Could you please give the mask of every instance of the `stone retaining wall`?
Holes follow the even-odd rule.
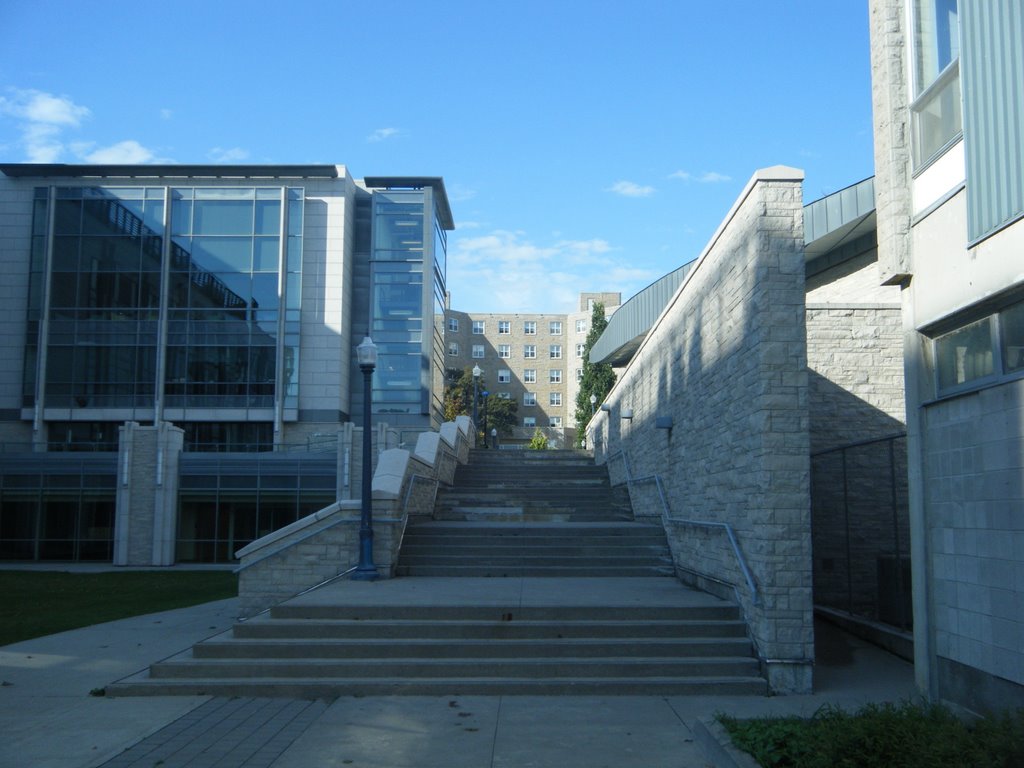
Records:
[[[719,583],[734,585],[772,689],[778,693],[811,691],[813,654],[813,621],[809,486],[809,436],[801,170],[779,167],[756,173],[605,401],[610,408],[591,423],[604,461],[622,451],[634,479],[660,475],[669,506],[667,527],[679,575],[703,586]],[[655,482],[633,483],[631,497],[637,515],[660,513],[661,502]],[[725,529],[676,522],[672,519],[731,524],[756,584],[757,595],[750,593]],[[621,479],[626,461],[612,460],[612,480]]]

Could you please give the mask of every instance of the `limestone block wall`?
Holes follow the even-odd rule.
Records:
[[[882,283],[897,284],[912,272],[909,234],[911,227],[911,200],[910,103],[909,68],[906,62],[908,53],[904,25],[907,17],[904,0],[869,0],[869,24],[871,43],[872,103],[874,119],[875,198],[877,216],[877,236],[879,247],[879,272]]]
[[[994,706],[1019,706],[1024,674],[1024,520],[1021,512],[1024,507],[1024,379],[925,406],[923,418],[923,482],[927,519],[927,543],[930,550],[938,695],[979,712]]]
[[[660,475],[670,507],[667,528],[680,575],[705,584],[724,582],[735,586],[772,688],[778,692],[810,691],[812,678],[813,620],[809,480],[809,435],[801,171],[779,167],[756,173],[605,401],[612,407],[592,424],[615,479],[622,477],[617,452],[622,450],[634,478]],[[750,592],[724,529],[681,521],[726,523],[732,527],[756,584],[757,595]],[[634,484],[630,498],[641,515],[660,502],[655,483]],[[658,429],[658,419],[672,419],[672,429]]]

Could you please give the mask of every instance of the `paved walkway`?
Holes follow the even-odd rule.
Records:
[[[647,768],[703,768],[725,764],[709,761],[695,740],[699,721],[723,712],[739,716],[812,713],[825,703],[854,708],[871,701],[897,701],[915,696],[911,665],[827,625],[819,625],[815,695],[778,697],[343,697],[329,703],[278,699],[232,699],[201,697],[108,698],[89,693],[229,628],[238,610],[236,598],[57,634],[0,648],[0,768],[257,768],[327,768],[349,766],[356,768],[524,768],[529,766]],[[494,581],[504,589],[515,589],[511,579]]]

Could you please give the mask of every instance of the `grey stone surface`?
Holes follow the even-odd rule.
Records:
[[[735,585],[757,649],[780,693],[807,690],[813,656],[811,581],[808,390],[801,183],[802,172],[784,167],[757,172],[605,401],[612,408],[592,423],[615,482],[624,482],[626,463],[632,478],[631,497],[635,514],[690,521],[667,524],[678,569],[697,578],[709,577]],[[704,526],[705,521],[733,527],[758,591],[751,592],[724,528]],[[672,416],[672,431],[655,429],[657,417]]]
[[[39,768],[92,768],[135,755],[152,755],[166,766],[232,768],[352,766],[606,766],[682,766],[700,768],[717,765],[702,753],[691,732],[696,722],[722,712],[741,717],[781,714],[810,715],[826,702],[853,709],[870,701],[897,701],[914,695],[911,665],[827,626],[818,632],[815,694],[802,696],[544,697],[342,697],[317,715],[320,705],[284,699],[268,706],[259,700],[239,699],[230,704],[202,697],[106,698],[87,693],[228,627],[237,612],[237,601],[231,600],[99,625],[0,648],[0,678],[10,684],[0,687],[0,765]],[[513,598],[557,607],[566,596],[555,580],[528,590],[519,580],[490,580],[498,602]],[[450,579],[419,590],[424,606],[444,593],[467,588],[467,579]],[[398,580],[351,586],[353,602],[378,600],[372,593],[399,587]],[[154,751],[167,748],[171,735],[202,748],[178,753],[178,763]],[[710,599],[677,588],[660,596],[663,601],[678,600],[681,591],[697,600]],[[591,591],[590,599],[599,606],[607,596]],[[645,601],[659,590],[641,589]],[[658,579],[668,591],[670,579]]]

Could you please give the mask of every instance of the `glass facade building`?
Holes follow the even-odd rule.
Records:
[[[441,178],[385,177],[354,180],[343,166],[110,166],[4,165],[0,167],[0,226],[13,235],[0,241],[0,267],[12,278],[0,315],[8,331],[0,339],[0,558],[89,560],[113,558],[116,520],[129,511],[117,509],[119,429],[129,421],[142,427],[169,424],[182,429],[183,468],[175,486],[177,560],[228,562],[239,546],[334,502],[341,488],[337,435],[347,421],[361,427],[362,381],[353,349],[366,334],[380,349],[371,391],[374,420],[402,429],[425,429],[440,424],[445,333],[446,235],[454,224]],[[283,469],[272,460],[282,454],[305,454],[308,459]],[[86,451],[100,464],[82,469]]]

